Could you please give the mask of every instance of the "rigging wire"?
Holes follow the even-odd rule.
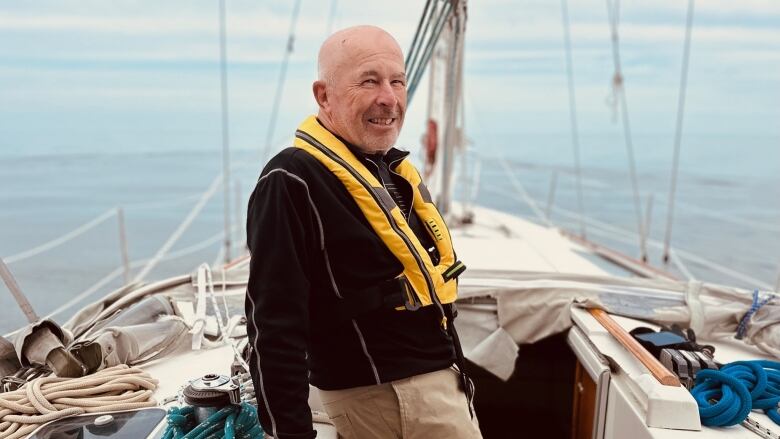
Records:
[[[676,251],[670,251],[670,256],[671,260],[677,268],[683,275],[688,281],[692,281],[697,280],[695,276],[687,267],[678,255],[677,255]]]
[[[666,230],[664,241],[663,260],[666,264],[669,260],[669,249],[671,238],[675,198],[677,181],[679,166],[679,159],[685,103],[690,50],[690,46],[694,11],[694,0],[689,0],[687,14],[685,40],[681,72],[681,76],[679,92],[674,147],[673,163],[672,167],[670,189],[668,201]]]
[[[436,0],[427,0],[422,14],[416,30],[413,36],[413,39],[405,60],[405,64],[407,76],[411,77],[413,71],[415,70],[419,55],[419,48],[425,35],[428,33],[428,29],[433,15],[436,11]]]
[[[564,40],[566,52],[566,59],[569,95],[569,103],[571,130],[577,192],[578,209],[581,216],[585,216],[582,186],[582,177],[579,140],[575,90],[574,83],[573,63],[570,30],[570,25],[567,0],[561,0],[561,7],[564,35]],[[580,220],[580,234],[583,239],[586,235],[586,230],[584,220]]]
[[[119,267],[104,276],[92,285],[78,294],[68,301],[46,315],[44,319],[50,318],[58,314],[79,303],[88,297],[97,292],[103,287],[119,277],[123,271],[123,267]],[[193,245],[166,254],[159,260],[164,261],[168,261],[180,258],[203,250],[213,245],[223,239],[223,232],[220,232],[210,237]],[[130,262],[129,267],[134,268],[141,267],[152,259],[148,259],[141,259]],[[224,249],[221,245],[219,249]]]
[[[219,5],[220,35],[220,58],[221,112],[222,138],[223,160],[223,176],[224,198],[223,202],[224,218],[224,229],[227,231],[230,227],[230,215],[229,211],[230,207],[230,183],[229,130],[227,60],[226,35],[226,11],[225,0],[220,0]],[[224,254],[226,263],[229,261],[231,252],[231,238],[229,233],[225,233],[224,238]]]
[[[751,286],[768,290],[772,289],[768,283],[726,266],[700,256],[694,253],[676,248],[672,248],[672,253],[688,261],[734,279],[742,281]],[[585,217],[585,221],[590,227],[591,233],[619,242],[630,244],[636,241],[636,232],[601,221],[591,217]],[[536,200],[527,193],[516,193],[493,185],[483,184],[484,190],[517,199],[531,205],[536,205]],[[576,220],[579,213],[557,206],[552,206],[552,210],[562,215]],[[661,250],[664,242],[648,239],[648,245]]]
[[[203,194],[201,198],[191,210],[179,226],[157,252],[136,276],[133,281],[142,281],[183,234],[192,223],[211,197],[212,197],[220,185],[221,174],[214,179],[209,187]]]
[[[543,210],[538,205],[535,199],[533,199],[519,180],[512,171],[507,160],[501,160],[500,163],[502,169],[519,196],[519,199],[524,202],[537,217],[541,223],[549,227],[554,227],[553,223],[546,217]]]
[[[639,192],[639,186],[637,177],[631,131],[628,106],[625,90],[624,80],[621,69],[621,64],[619,50],[619,36],[618,32],[619,18],[619,0],[606,0],[608,16],[611,28],[611,42],[615,72],[613,78],[613,88],[614,98],[619,101],[623,123],[623,129],[628,157],[628,162],[632,185],[634,205],[637,219],[641,259],[647,262],[646,233],[642,217],[642,210]]]
[[[37,255],[57,247],[81,235],[117,214],[117,208],[112,208],[93,219],[81,225],[75,229],[54,239],[32,248],[4,258],[5,262],[9,264],[30,258]]]
[[[435,46],[448,19],[455,9],[454,5],[458,0],[445,1],[441,7],[437,6],[440,0],[428,0],[414,37],[412,46],[408,52],[406,60],[407,78],[407,105],[411,102],[426,67],[433,53]]]
[[[442,10],[433,28],[431,36],[428,41],[422,54],[422,57],[416,69],[412,78],[412,86],[408,88],[412,96],[413,96],[429,61],[432,55],[437,42],[449,17],[453,11],[452,3],[448,2],[442,8]]]
[[[279,109],[283,92],[289,60],[294,49],[295,31],[299,14],[301,0],[296,0],[293,8],[286,47],[281,66],[270,118],[262,161],[261,163],[265,163],[268,161],[272,144]]]

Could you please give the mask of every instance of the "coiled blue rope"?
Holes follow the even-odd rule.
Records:
[[[167,418],[168,425],[161,439],[257,439],[263,437],[263,431],[258,422],[256,409],[251,405],[245,402],[238,406],[227,406],[214,413],[201,423],[196,425],[194,418],[194,408],[190,406],[169,408]]]
[[[762,409],[776,424],[780,425],[780,413],[777,408],[780,401],[780,362],[765,360],[733,362],[725,365],[719,370],[704,369],[696,375],[696,383],[691,392],[698,404],[702,424],[706,426],[729,426],[738,424],[745,420],[752,409]]]

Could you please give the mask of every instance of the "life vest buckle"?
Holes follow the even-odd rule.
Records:
[[[442,276],[446,282],[456,278],[460,275],[466,270],[466,266],[460,260],[456,260],[455,262],[442,273]]]

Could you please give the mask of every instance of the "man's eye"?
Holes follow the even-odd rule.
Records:
[[[365,85],[374,85],[378,83],[375,79],[367,79],[363,81],[364,86]]]
[[[405,87],[406,85],[405,81],[401,80],[396,80],[392,82],[393,84],[393,85]]]

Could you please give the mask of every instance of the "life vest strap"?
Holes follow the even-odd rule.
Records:
[[[361,290],[346,292],[344,299],[339,299],[335,306],[337,316],[348,320],[373,311],[382,310],[408,310],[413,311],[421,308],[421,303],[408,285],[408,281],[403,275],[395,278]]]

